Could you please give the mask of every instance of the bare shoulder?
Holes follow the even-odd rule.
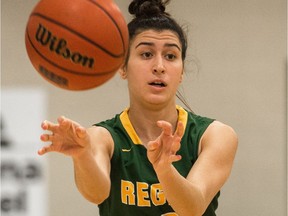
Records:
[[[101,135],[105,137],[110,137],[112,138],[110,133],[106,128],[99,126],[93,126],[87,129],[88,133],[90,133],[90,135],[95,136]]]
[[[87,129],[87,133],[89,134],[91,140],[91,144],[93,149],[101,149],[106,151],[107,150],[110,157],[111,158],[113,153],[114,147],[114,142],[112,137],[110,133],[106,128],[98,126],[93,126]]]
[[[230,126],[219,121],[214,121],[214,123],[213,121],[207,129],[207,132],[210,133],[219,133],[223,135],[226,135],[231,136],[237,139],[237,135],[233,128]]]
[[[238,137],[234,129],[230,126],[219,121],[213,121],[209,126],[203,135],[203,136],[201,140],[202,149],[206,146],[213,146],[219,148],[217,149],[225,147],[228,151],[236,151],[238,144]]]

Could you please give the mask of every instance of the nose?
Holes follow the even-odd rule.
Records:
[[[153,73],[161,74],[165,73],[165,68],[164,63],[162,57],[158,57],[155,61],[153,68]]]

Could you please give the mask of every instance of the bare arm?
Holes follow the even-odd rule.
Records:
[[[162,135],[155,141],[148,143],[148,156],[150,161],[153,165],[163,189],[165,195],[169,203],[180,216],[192,215],[199,216],[203,214],[213,198],[223,185],[230,174],[237,147],[237,138],[233,130],[229,127],[219,122],[214,122],[208,127],[201,140],[201,151],[196,162],[190,171],[186,179],[179,174],[172,164],[172,162],[182,159],[176,154],[180,147],[180,140],[183,135],[183,127],[180,122],[178,125],[178,129],[173,135],[171,132],[171,125],[166,122],[162,122],[158,125],[163,129]]]
[[[91,202],[98,204],[104,201],[109,196],[110,188],[110,160],[113,150],[113,141],[111,135],[106,129],[99,127],[93,127],[86,129],[77,123],[69,119],[63,117],[59,117],[57,125],[47,121],[43,122],[42,127],[44,130],[51,131],[52,134],[43,134],[40,139],[45,142],[49,141],[51,144],[43,147],[37,152],[41,155],[50,152],[58,152],[72,157],[74,163],[75,181],[78,188],[82,195]]]

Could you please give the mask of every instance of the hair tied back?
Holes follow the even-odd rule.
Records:
[[[169,16],[169,14],[165,12],[166,6],[170,1],[171,0],[163,0],[165,1],[159,0],[133,0],[130,4],[128,10],[129,8],[129,13],[135,16],[136,17],[147,17],[162,16],[164,15]]]

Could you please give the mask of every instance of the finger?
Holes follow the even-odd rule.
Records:
[[[180,120],[177,124],[177,127],[175,132],[174,135],[176,135],[181,138],[183,137],[184,133],[184,125]]]
[[[175,138],[175,139],[172,145],[171,149],[171,153],[175,155],[176,153],[177,152],[178,152],[181,146],[180,139],[181,138]]]
[[[40,149],[39,148],[38,153],[39,155],[43,155],[47,152],[46,151],[44,147]]]
[[[158,127],[162,128],[162,132],[163,131],[165,135],[171,135],[172,133],[172,126],[169,122],[163,121],[157,121],[157,123]]]
[[[41,127],[43,130],[47,130],[54,131],[54,130],[57,125],[49,121],[45,120],[44,120],[41,125]]]
[[[64,123],[64,124],[70,121],[70,122],[72,121],[64,116],[61,116],[57,118],[57,120],[60,125]]]
[[[41,155],[43,155],[49,152],[53,151],[53,146],[51,145],[47,146],[46,146],[38,150],[38,154]]]
[[[171,155],[169,158],[170,163],[176,162],[181,160],[182,159],[181,155]]]
[[[61,116],[58,118],[58,122],[61,128],[65,130],[67,130],[71,127],[73,123],[72,120],[69,119],[63,116]]]
[[[150,151],[154,151],[159,147],[159,143],[154,141],[150,141],[152,142],[148,142],[147,146],[147,150]]]
[[[79,123],[75,122],[72,120],[63,116],[61,116],[58,118],[58,122],[61,128],[65,130],[67,130],[71,128],[74,128],[76,130],[77,127],[82,127]]]
[[[53,135],[51,134],[43,134],[40,136],[40,140],[44,142],[46,142],[51,141],[52,143],[53,139]]]

